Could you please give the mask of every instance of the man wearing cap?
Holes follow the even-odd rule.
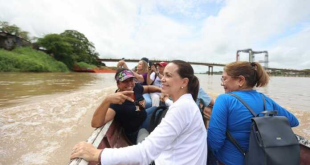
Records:
[[[145,109],[145,100],[142,95],[144,93],[157,92],[161,92],[161,88],[154,86],[143,86],[139,83],[135,83],[136,79],[134,74],[131,70],[122,68],[117,71],[115,75],[115,79],[117,83],[118,88],[115,93],[107,96],[96,110],[93,116],[92,121],[92,127],[98,128],[104,125],[108,122],[114,119],[119,122],[124,129],[125,133],[129,139],[133,144],[136,144],[136,140],[139,129],[143,128],[147,128],[149,123],[150,115],[157,107],[152,107]]]
[[[150,68],[147,80],[148,85],[154,85],[159,87],[163,86],[161,84],[161,78],[162,78],[164,73],[163,72],[165,68],[165,66],[168,64],[165,62],[161,62],[154,65],[150,67],[152,68]],[[158,71],[156,68],[157,65]]]
[[[155,65],[151,66],[151,67],[148,72],[147,79],[147,83],[148,85],[152,85],[157,86],[161,88],[162,87],[161,78],[162,78],[164,73],[163,73],[165,68],[167,64],[166,62],[160,62]],[[155,106],[159,106],[160,99],[161,93],[152,93],[150,94],[152,101],[152,105]],[[157,67],[158,69],[158,70],[156,69]]]

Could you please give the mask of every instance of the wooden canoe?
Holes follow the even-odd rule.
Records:
[[[87,142],[91,143],[92,144],[97,148],[101,149],[108,148],[117,148],[129,146],[130,143],[127,138],[123,135],[120,127],[118,123],[114,121],[110,121],[104,126],[95,130],[92,135],[88,138]],[[310,165],[310,142],[309,140],[302,137],[303,136],[296,135],[300,144],[300,165]],[[99,162],[88,162],[82,159],[74,159],[68,164],[71,165],[95,165]]]

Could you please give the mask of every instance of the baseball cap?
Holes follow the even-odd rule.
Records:
[[[149,59],[145,57],[141,58],[141,60],[146,61],[144,62],[149,63]]]
[[[116,81],[120,81],[121,82],[126,80],[130,78],[135,78],[134,73],[130,70],[126,70],[128,69],[124,70],[119,73],[118,74],[115,79]]]
[[[167,64],[167,62],[161,62],[159,63],[156,64],[162,66],[160,67],[165,67]]]

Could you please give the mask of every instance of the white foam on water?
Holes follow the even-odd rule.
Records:
[[[303,129],[303,133],[309,136],[310,136],[310,130],[308,129]]]
[[[33,81],[34,80],[30,81],[27,81],[22,83],[22,85],[28,86],[37,85],[44,83],[44,80],[39,80]]]
[[[57,130],[57,135],[59,136],[63,136],[62,137],[67,135],[68,133],[72,132],[73,128],[74,127],[68,127],[70,128],[65,128],[58,131]]]
[[[0,143],[1,144],[0,151],[0,163],[4,163],[5,165],[14,164],[43,164],[47,164],[51,154],[66,143],[66,138],[75,133],[77,129],[77,125],[81,120],[88,110],[92,110],[98,106],[103,98],[109,93],[115,89],[114,86],[99,90],[85,90],[67,94],[54,98],[52,97],[47,100],[41,101],[33,104],[25,105],[4,109],[1,110],[0,121],[0,136],[1,134]]]
[[[0,85],[8,85],[15,84],[17,82],[11,81],[0,81]]]
[[[18,165],[27,165],[31,164],[34,165],[38,165],[47,164],[48,162],[49,154],[53,152],[56,149],[60,147],[61,147],[56,141],[50,142],[42,141],[41,144],[37,145],[40,147],[38,148],[44,148],[40,151],[36,152],[32,152],[22,155],[20,160],[14,164]]]

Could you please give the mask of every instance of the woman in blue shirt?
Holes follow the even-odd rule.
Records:
[[[244,157],[241,153],[226,136],[226,131],[229,131],[241,146],[244,151],[247,151],[249,146],[249,138],[251,126],[251,121],[252,115],[246,107],[238,100],[234,97],[228,94],[221,94],[215,101],[208,131],[208,144],[217,160],[223,164],[228,165],[243,165]],[[267,85],[269,80],[269,76],[260,64],[256,62],[251,63],[243,61],[237,61],[229,64],[225,66],[222,78],[222,86],[224,87],[225,93],[232,93],[238,96],[246,102],[255,112],[257,114],[264,110],[262,94],[253,89],[255,87],[263,87]],[[292,128],[293,127],[298,126],[299,122],[295,116],[268,97],[264,95],[266,102],[266,109],[273,110],[277,110],[279,116],[286,116]]]

